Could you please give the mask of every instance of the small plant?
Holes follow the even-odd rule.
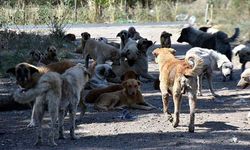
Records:
[[[58,17],[56,16],[52,16],[54,17],[49,17],[49,23],[47,24],[50,28],[50,33],[51,31],[50,35],[53,37],[60,39],[65,35],[65,26],[66,28],[65,20],[65,16]]]

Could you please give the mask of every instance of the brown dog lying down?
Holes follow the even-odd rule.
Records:
[[[173,127],[177,127],[179,123],[179,118],[181,99],[182,96],[186,91],[189,99],[190,113],[189,132],[194,132],[194,121],[196,101],[197,85],[196,77],[198,72],[200,72],[202,68],[198,66],[203,62],[200,60],[195,60],[197,61],[190,60],[184,61],[186,60],[180,60],[176,59],[174,55],[175,51],[174,49],[168,48],[159,48],[153,51],[153,55],[157,58],[155,60],[157,64],[158,62],[160,74],[159,80],[160,78],[160,88],[162,96],[163,108],[163,113],[167,112],[170,116],[170,121],[174,121],[173,122]],[[169,95],[173,95],[174,107],[174,116],[173,120],[171,115],[168,110],[168,99]],[[189,64],[193,64],[194,67],[193,67]],[[197,64],[194,63],[197,62]]]
[[[124,87],[120,84],[114,84],[116,85],[111,85],[107,87],[103,88],[99,88],[88,91],[90,92],[86,95],[85,100],[85,102],[90,103],[95,103],[95,102],[100,95],[104,93],[112,92],[122,90],[123,88]],[[124,74],[121,76],[121,80],[124,81],[128,80],[129,79],[137,79],[135,80],[139,79],[139,76],[136,74],[137,73],[131,70],[128,71]]]
[[[151,105],[145,102],[143,97],[141,93],[139,88],[140,86],[140,81],[133,79],[128,79],[122,83],[123,89],[115,92],[105,93],[99,96],[94,105],[95,108],[99,110],[103,110],[106,111],[116,109],[121,109],[126,106],[132,108],[147,110],[149,110],[155,108]]]

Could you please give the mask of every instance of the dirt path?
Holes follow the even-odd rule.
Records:
[[[47,146],[47,142],[44,143],[44,146],[37,147],[33,146],[35,139],[35,129],[25,127],[30,120],[31,110],[19,111],[0,112],[0,149],[93,149],[192,149],[250,149],[250,118],[247,117],[250,111],[250,89],[241,90],[236,88],[237,81],[239,80],[240,74],[238,58],[234,58],[233,61],[235,66],[234,73],[234,81],[222,82],[222,78],[219,72],[216,72],[214,76],[214,85],[216,92],[222,96],[214,100],[207,88],[206,80],[204,83],[203,96],[198,98],[195,125],[195,133],[187,133],[187,125],[189,118],[189,109],[186,96],[183,98],[180,119],[180,127],[173,128],[166,115],[161,112],[162,106],[160,92],[153,89],[153,82],[143,83],[142,88],[143,94],[148,102],[158,107],[160,109],[149,111],[129,110],[136,118],[132,120],[123,120],[119,118],[121,111],[103,112],[98,112],[89,104],[88,111],[82,121],[77,123],[78,125],[76,132],[80,139],[75,141],[69,140],[69,127],[66,120],[66,140],[56,140],[59,146],[52,148]],[[159,35],[164,30],[172,33],[173,48],[176,48],[178,57],[183,55],[190,46],[183,44],[175,43],[179,33],[179,28],[160,26],[141,26],[137,28],[143,37],[159,42]],[[104,36],[110,38],[114,38],[119,31],[129,27],[117,27],[87,28],[80,31],[69,31],[78,35],[82,32],[86,31],[91,33],[93,37]],[[158,69],[155,63],[149,62],[149,71],[154,75],[158,75]],[[48,127],[46,124],[45,127],[44,137],[47,139]],[[173,103],[171,98],[170,103],[170,111],[173,112]],[[48,122],[48,116],[45,122]]]

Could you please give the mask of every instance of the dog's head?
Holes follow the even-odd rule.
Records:
[[[117,50],[112,52],[111,53],[111,58],[110,58],[114,65],[120,65],[120,61],[121,55],[119,51]]]
[[[90,39],[91,35],[87,32],[83,32],[82,34],[81,32],[82,39],[86,41],[86,40]]]
[[[245,88],[249,86],[250,82],[250,68],[246,69],[241,75],[241,78],[237,85],[237,87],[240,87],[244,89]]]
[[[97,40],[97,41],[105,43],[108,43],[108,39],[104,37],[99,37]]]
[[[233,66],[231,62],[226,62],[222,64],[221,68],[222,74],[226,77],[230,76],[231,72],[232,74]]]
[[[177,40],[177,42],[181,43],[184,42],[188,42],[189,40],[189,32],[191,29],[191,27],[186,27],[188,28],[183,28],[181,31],[181,35],[180,36]]]
[[[129,39],[122,51],[121,54],[122,57],[126,57],[128,62],[129,66],[133,66],[135,62],[138,58],[139,51],[137,47],[137,42],[131,39]]]
[[[127,80],[123,82],[122,81],[122,86],[124,87],[126,92],[129,96],[133,96],[137,95],[138,92],[140,88],[141,82],[137,80],[133,79],[129,79]]]
[[[132,26],[130,28],[129,26],[128,32],[133,35],[134,34],[136,33],[136,29]]]
[[[162,61],[160,60],[164,60],[169,58],[170,57],[174,57],[176,53],[176,50],[175,50],[171,48],[159,48],[155,49],[152,53],[155,57],[155,62],[158,63]]]
[[[242,50],[237,52],[236,55],[239,55],[239,59],[240,63],[244,63],[250,60],[250,50],[248,49],[244,49]]]
[[[129,79],[134,79],[138,80],[139,79],[139,75],[134,71],[132,70],[128,70],[130,71],[126,71],[121,77],[121,81],[125,81]]]
[[[39,50],[32,50],[31,52],[30,50],[29,56],[30,54],[31,58],[33,61],[37,61],[37,62],[41,60],[42,54]]]
[[[64,40],[69,41],[75,41],[76,40],[76,36],[74,34],[68,33],[70,34],[66,34],[63,38]]]
[[[148,48],[153,45],[153,42],[149,40],[148,40],[145,38],[141,38],[138,42],[137,46],[138,50],[146,54]]]
[[[34,84],[32,80],[33,80],[32,78],[33,74],[38,73],[39,73],[39,70],[34,66],[30,64],[26,63],[22,63],[18,64],[14,67],[7,70],[7,73],[9,73],[13,74],[16,78],[16,83],[22,87],[23,88],[28,89],[34,86],[32,85]]]
[[[116,37],[120,37],[123,42],[132,36],[130,34],[127,30],[123,30],[119,32]]]
[[[171,46],[171,38],[169,38],[173,35],[172,34],[165,31],[164,30],[161,34],[160,39],[161,43],[161,47],[164,48],[170,48]]]
[[[108,64],[98,64],[95,68],[95,75],[99,77],[100,78],[106,78],[104,79],[109,78],[115,78],[116,76],[116,75],[113,71],[111,66]]]
[[[47,56],[51,58],[53,58],[57,56],[57,50],[55,46],[49,46],[47,49]]]

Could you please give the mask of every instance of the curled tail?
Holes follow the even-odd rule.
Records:
[[[240,33],[240,29],[239,28],[235,28],[235,32],[232,36],[232,37],[226,39],[226,42],[233,42],[239,37]]]
[[[199,75],[203,72],[204,66],[204,62],[202,58],[194,54],[189,55],[187,56],[186,54],[185,61],[186,63],[191,66],[191,69],[186,70],[185,73],[186,76],[195,76]]]

